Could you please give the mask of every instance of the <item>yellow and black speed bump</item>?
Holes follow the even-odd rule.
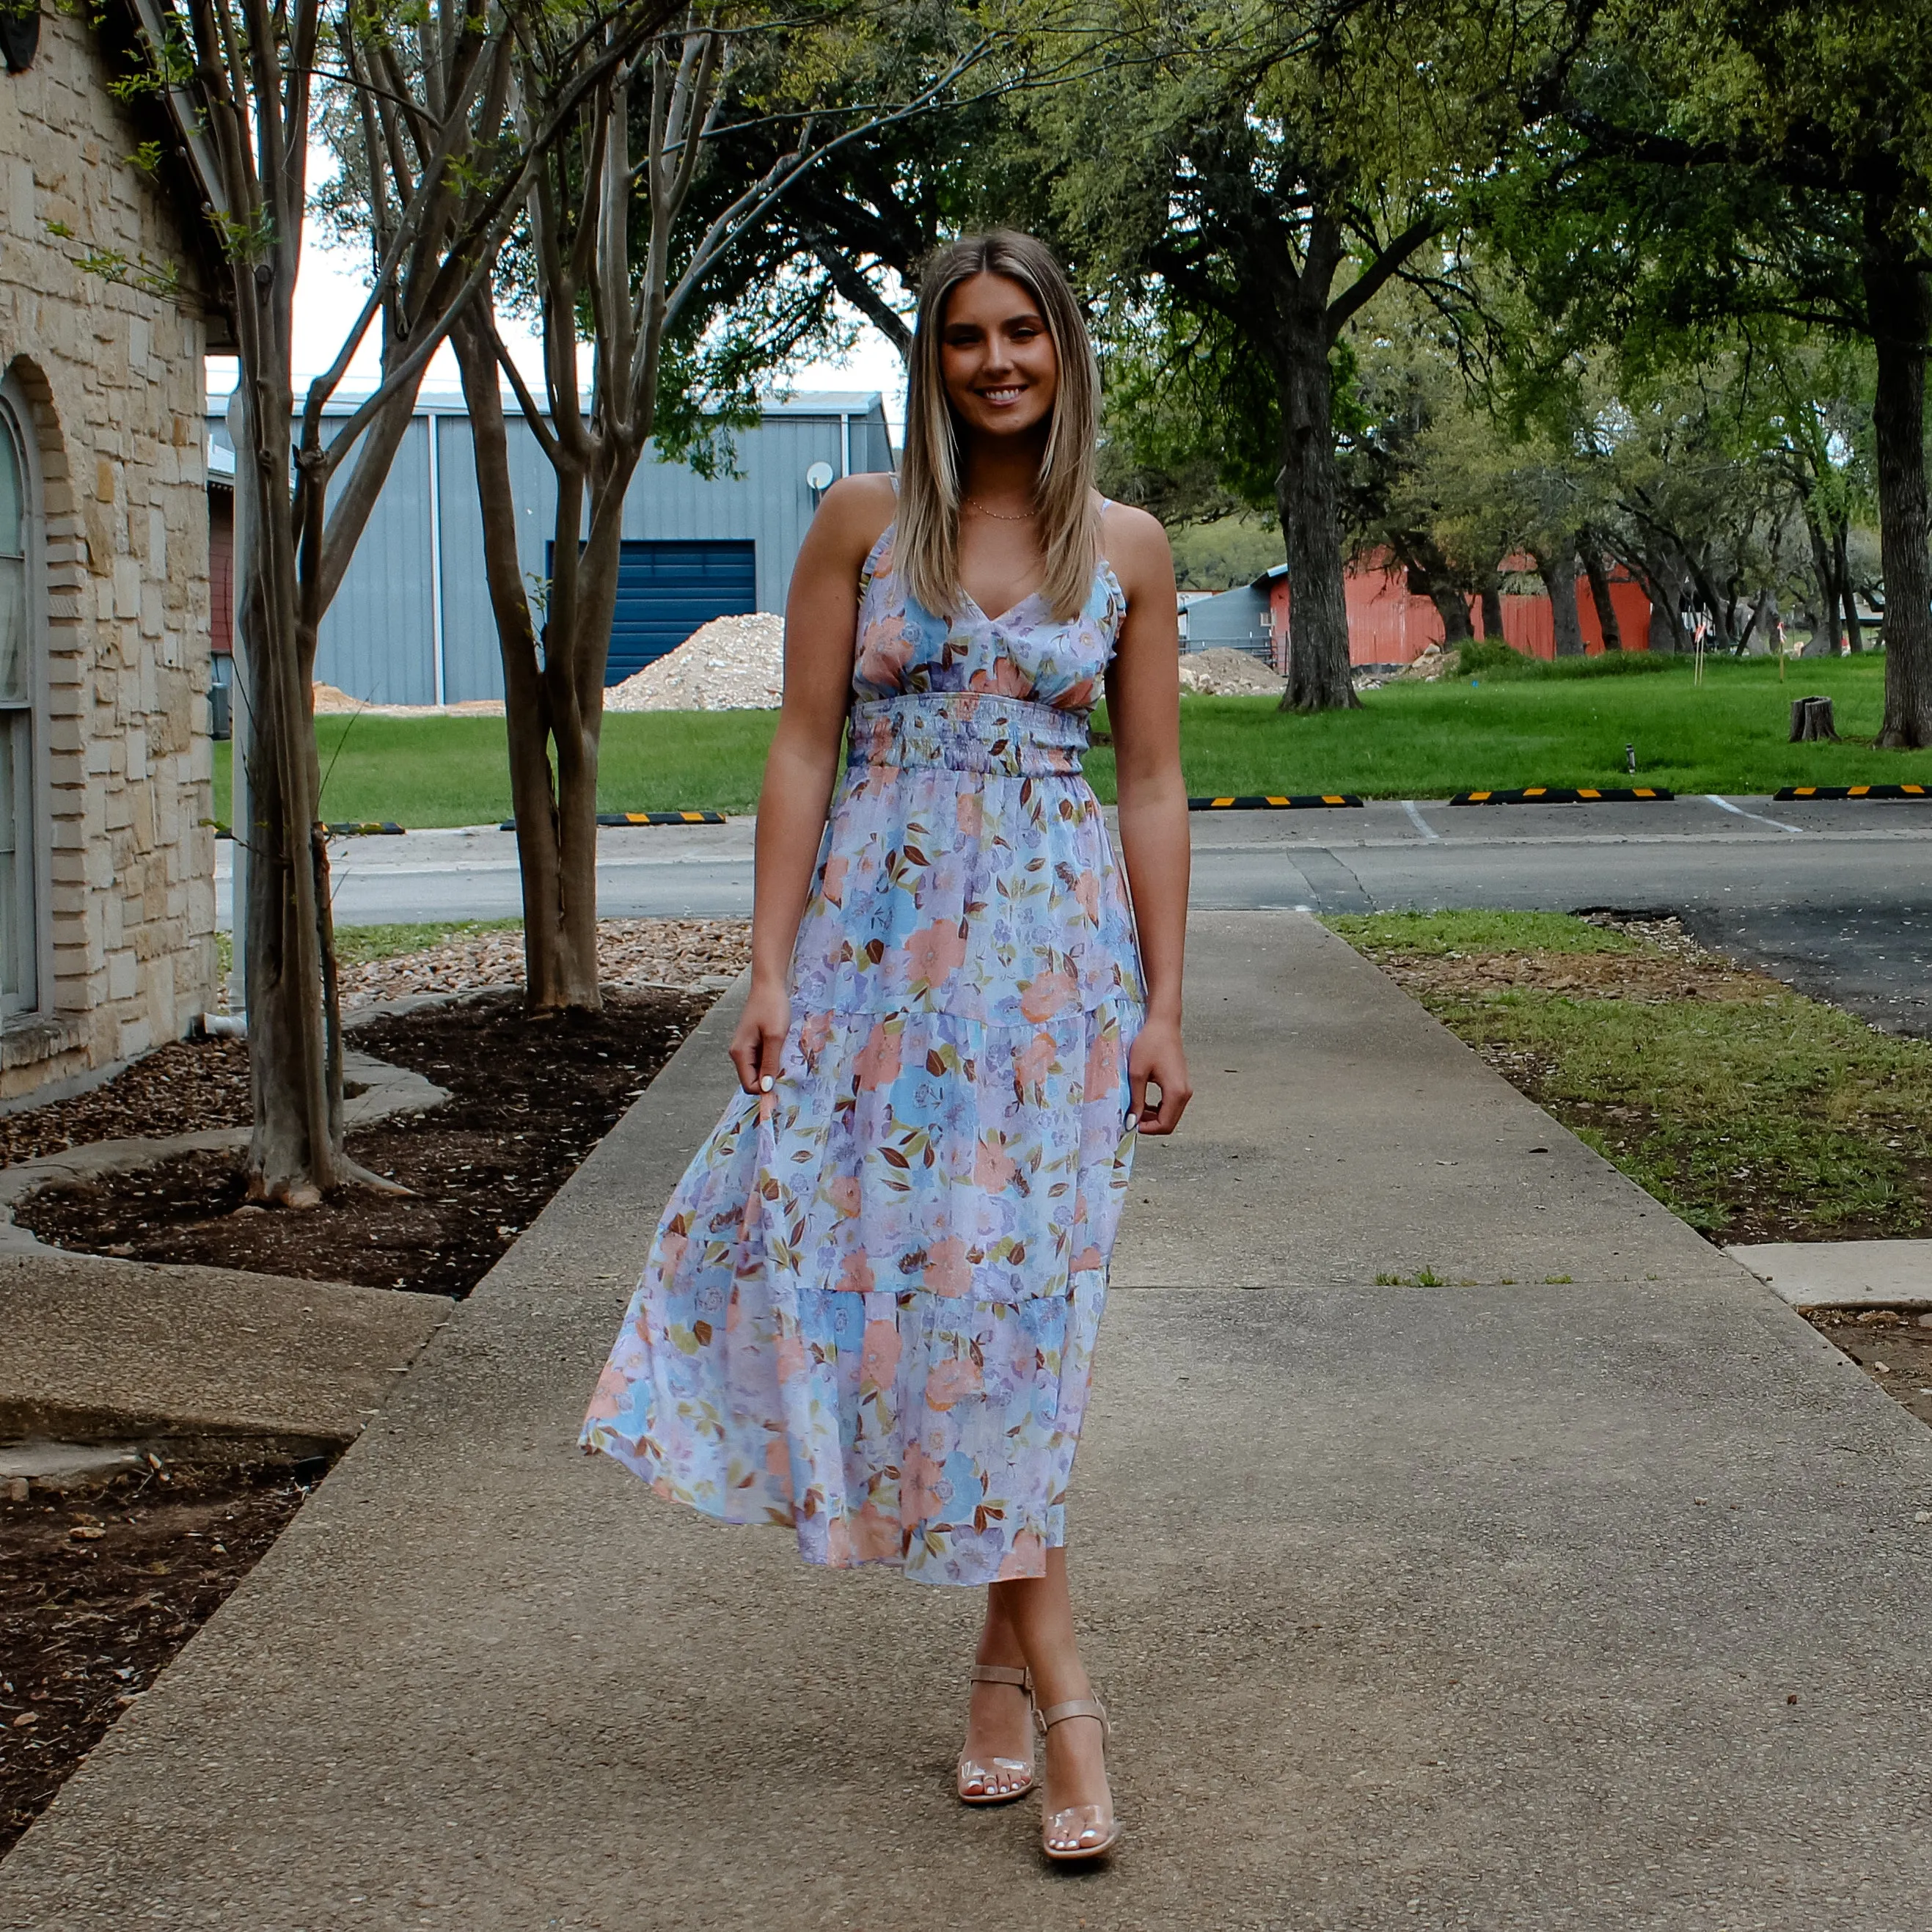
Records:
[[[1350,794],[1330,794],[1224,796],[1213,797],[1190,797],[1187,802],[1190,811],[1232,810],[1298,810],[1363,807],[1363,799]]]
[[[1796,802],[1816,800],[1834,800],[1850,799],[1894,800],[1922,800],[1932,797],[1932,787],[1912,783],[1889,783],[1850,786],[1818,786],[1785,787],[1773,794],[1778,802]]]
[[[1453,806],[1669,802],[1676,798],[1674,792],[1664,788],[1585,788],[1532,787],[1519,789],[1465,791],[1454,795],[1448,802]]]
[[[599,813],[596,823],[601,827],[700,824],[714,825],[728,823],[726,815],[714,811],[672,811],[666,812],[619,813]],[[502,822],[499,829],[506,832],[515,830],[514,819]]]
[[[406,829],[398,824],[388,821],[364,821],[328,824],[322,828],[329,836],[404,836]]]

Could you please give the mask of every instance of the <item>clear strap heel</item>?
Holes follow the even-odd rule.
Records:
[[[970,1758],[963,1750],[956,1766],[956,1792],[962,1802],[975,1806],[1009,1803],[1031,1790],[1034,1780],[1034,1765],[1030,1755],[1025,1760],[994,1756],[984,1762]],[[1030,1672],[1022,1667],[974,1664],[970,1671],[970,1682],[1012,1685],[1020,1689],[1026,1696],[1030,1719],[1035,1712]]]
[[[1042,1850],[1046,1858],[1057,1862],[1078,1862],[1097,1858],[1113,1850],[1124,1834],[1110,1798],[1106,1804],[1070,1807],[1048,1813],[1042,1827]],[[1105,1707],[1096,1699],[1071,1700],[1038,1712],[1042,1735],[1058,1724],[1082,1717],[1096,1720],[1101,1726],[1103,1756],[1112,1732]]]

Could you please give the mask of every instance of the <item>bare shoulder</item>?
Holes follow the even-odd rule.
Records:
[[[868,472],[845,476],[832,484],[822,497],[813,520],[813,531],[821,533],[842,550],[855,547],[860,556],[869,550],[896,514],[897,493],[890,472]]]
[[[1118,579],[1131,598],[1137,590],[1144,593],[1172,590],[1173,567],[1170,547],[1164,527],[1150,512],[1132,506],[1109,502],[1103,509],[1102,520],[1102,548]]]
[[[1101,512],[1101,544],[1124,590],[1133,591],[1135,581],[1148,590],[1154,590],[1174,577],[1174,556],[1167,545],[1167,535],[1159,518],[1125,502],[1110,502]]]

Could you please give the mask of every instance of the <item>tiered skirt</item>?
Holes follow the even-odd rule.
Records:
[[[626,1464],[658,1491],[727,1522],[790,1525],[807,1560],[831,1565],[889,1564],[920,1580],[966,1585],[1040,1574],[1046,1550],[1065,1541],[1065,1498],[1085,1404],[1109,1257],[1132,1164],[1126,1060],[1143,1011],[1131,919],[1099,807],[1078,769],[1084,717],[1022,700],[958,693],[862,704],[793,957],[792,1021],[773,1094],[737,1096],[687,1171],[665,1214],[584,1431],[584,1443]]]

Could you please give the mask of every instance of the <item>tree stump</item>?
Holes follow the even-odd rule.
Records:
[[[1832,699],[1829,697],[1814,696],[1796,699],[1791,703],[1790,742],[1838,741],[1834,726]]]

